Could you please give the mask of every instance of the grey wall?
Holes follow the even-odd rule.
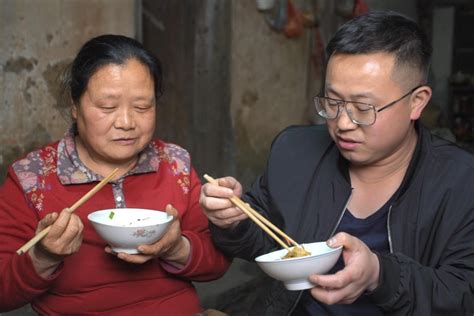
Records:
[[[93,36],[104,33],[116,33],[134,36],[135,30],[134,0],[45,0],[39,1],[17,0],[1,0],[0,5],[0,182],[3,182],[6,167],[15,159],[31,150],[61,137],[67,129],[68,123],[55,108],[57,87],[56,79],[59,73],[70,61],[84,41]]]

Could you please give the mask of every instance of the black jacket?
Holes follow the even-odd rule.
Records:
[[[391,204],[387,223],[390,254],[379,255],[380,267],[380,286],[368,297],[386,313],[398,315],[473,315],[474,311],[474,156],[431,134],[418,123],[418,140],[416,149],[404,179]],[[265,172],[243,198],[300,243],[327,240],[335,231],[343,214],[352,189],[349,180],[347,164],[330,138],[325,126],[303,126],[287,128],[274,140]],[[252,260],[257,256],[275,249],[277,245],[257,226],[249,220],[245,220],[232,230],[223,230],[211,225],[211,231],[218,247],[231,256]],[[249,314],[282,315],[291,314],[302,292],[285,291],[281,283],[274,281],[265,298],[258,299],[257,304]]]

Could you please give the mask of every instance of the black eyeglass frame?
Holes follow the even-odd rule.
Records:
[[[425,84],[420,84],[399,98],[377,109],[374,105],[362,102],[341,100],[339,99],[335,99],[323,96],[315,96],[313,100],[316,110],[317,110],[317,99],[329,100],[337,102],[337,110],[336,114],[333,118],[329,118],[322,115],[317,111],[318,114],[322,117],[329,120],[333,120],[337,118],[341,112],[340,108],[343,105],[347,113],[347,103],[349,103],[357,105],[357,104],[366,106],[374,112],[374,118],[373,122],[369,123],[362,123],[358,121],[353,119],[349,112],[348,115],[353,123],[359,125],[368,126],[373,125],[376,121],[377,117],[377,113],[382,111],[394,105],[414,92],[421,87],[425,86]]]

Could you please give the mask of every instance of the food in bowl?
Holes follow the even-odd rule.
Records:
[[[121,208],[119,209],[109,209],[96,211],[88,215],[88,219],[92,224],[95,230],[111,247],[114,252],[123,252],[131,254],[138,254],[137,246],[145,244],[152,244],[159,240],[165,233],[173,218],[164,211],[136,208]]]
[[[314,242],[314,243],[301,244],[307,251],[311,252],[311,255],[301,257],[297,257],[282,259],[287,250],[283,249],[268,253],[255,258],[257,264],[266,274],[275,279],[282,281],[288,290],[302,290],[314,287],[314,284],[307,279],[312,274],[325,274],[335,265],[342,251],[342,247],[334,248],[327,246],[326,242]]]
[[[283,259],[294,258],[298,257],[302,257],[311,255],[311,252],[307,251],[303,246],[299,247],[300,246],[296,246],[292,248],[281,258]]]

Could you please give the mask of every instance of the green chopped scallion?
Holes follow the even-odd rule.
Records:
[[[109,215],[109,219],[111,219],[112,220],[115,214],[112,210]]]

